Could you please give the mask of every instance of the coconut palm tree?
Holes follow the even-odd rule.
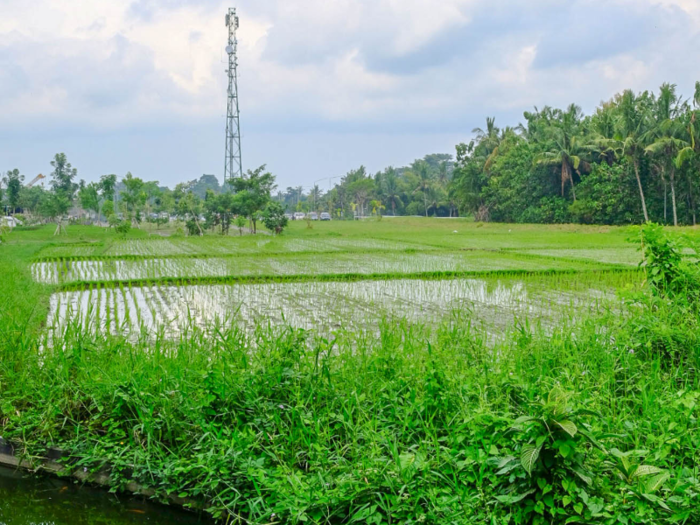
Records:
[[[645,136],[649,139],[649,144],[644,151],[649,155],[656,157],[656,164],[661,178],[665,183],[667,174],[671,189],[672,206],[674,226],[678,226],[675,185],[675,178],[680,152],[691,144],[683,139],[684,129],[678,118],[680,112],[679,101],[676,91],[676,85],[665,83],[661,86],[659,96],[656,100],[655,114],[656,118],[656,125],[647,132]]]
[[[586,152],[588,145],[586,139],[579,131],[579,125],[581,118],[581,108],[572,103],[563,114],[559,123],[550,127],[547,134],[549,139],[545,144],[546,151],[536,155],[534,160],[535,164],[561,167],[561,193],[563,198],[566,184],[570,182],[573,200],[576,201],[576,197],[573,176],[573,172],[579,173],[583,162],[582,157]]]
[[[428,199],[433,183],[428,164],[422,160],[414,162],[413,169],[414,173],[418,176],[419,180],[418,186],[415,188],[414,193],[423,192],[425,215],[427,218],[428,214]]]
[[[396,172],[392,166],[386,170],[381,179],[381,187],[386,203],[391,206],[392,211],[392,215],[396,216],[396,205],[401,206],[403,203],[396,173]]]
[[[666,181],[666,176],[668,173],[671,192],[674,226],[678,226],[675,185],[675,176],[678,165],[678,153],[688,146],[687,142],[678,137],[678,129],[677,122],[673,122],[674,125],[668,126],[669,130],[663,131],[664,135],[660,137],[644,149],[647,154],[658,156],[656,166],[660,173],[662,180]]]
[[[688,144],[680,150],[674,161],[676,168],[681,169],[684,165],[700,158],[700,130],[698,130],[700,114],[700,82],[696,82],[694,98],[693,99],[694,110],[685,112],[684,117],[685,121],[683,125],[685,132],[684,139]],[[696,225],[696,216],[694,198],[692,188],[692,180],[688,176],[688,192],[693,220],[693,225]]]
[[[640,160],[647,145],[646,139],[651,125],[651,99],[646,92],[638,97],[630,90],[625,90],[620,98],[619,103],[619,116],[617,122],[618,130],[614,138],[619,142],[619,152],[628,158],[632,163],[638,187],[645,222],[649,222],[649,217],[643,188],[640,176]]]

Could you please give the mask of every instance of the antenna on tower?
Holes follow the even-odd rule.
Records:
[[[228,67],[227,71],[228,77],[227,104],[225,161],[224,184],[230,179],[243,176],[242,168],[240,134],[240,122],[237,77],[237,44],[236,31],[239,26],[239,20],[235,8],[229,8],[225,18],[228,29],[228,43],[225,49],[228,56]]]

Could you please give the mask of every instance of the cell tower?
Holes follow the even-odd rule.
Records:
[[[227,71],[228,77],[227,106],[225,161],[224,182],[235,177],[242,177],[243,173],[242,168],[240,134],[240,122],[237,77],[237,46],[236,31],[239,26],[239,20],[235,8],[229,8],[225,18],[228,29],[228,43],[226,47],[226,52],[228,56],[228,67]]]

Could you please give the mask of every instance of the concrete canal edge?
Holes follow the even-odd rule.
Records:
[[[92,472],[86,469],[76,468],[72,469],[59,461],[61,459],[70,459],[69,455],[59,449],[49,448],[45,457],[33,457],[28,459],[17,454],[17,451],[13,445],[0,438],[0,466],[18,470],[23,470],[34,473],[41,472],[58,477],[66,478],[71,477],[81,482],[111,489],[112,485],[110,474],[111,470],[108,466],[96,472]],[[191,511],[203,510],[204,506],[199,502],[189,498],[181,498],[174,494],[167,495],[167,500],[169,504]],[[156,495],[155,490],[134,481],[130,481],[123,486],[125,492],[150,498]]]

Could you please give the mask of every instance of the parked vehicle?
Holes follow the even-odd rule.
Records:
[[[309,216],[310,220],[314,220],[312,221],[318,220],[318,214],[315,212],[310,212]]]
[[[320,220],[323,221],[329,221],[331,220],[331,216],[330,213],[326,212],[322,212],[320,215]]]
[[[305,214],[302,212],[297,212],[295,213],[294,214],[294,220],[302,220],[305,218]]]

